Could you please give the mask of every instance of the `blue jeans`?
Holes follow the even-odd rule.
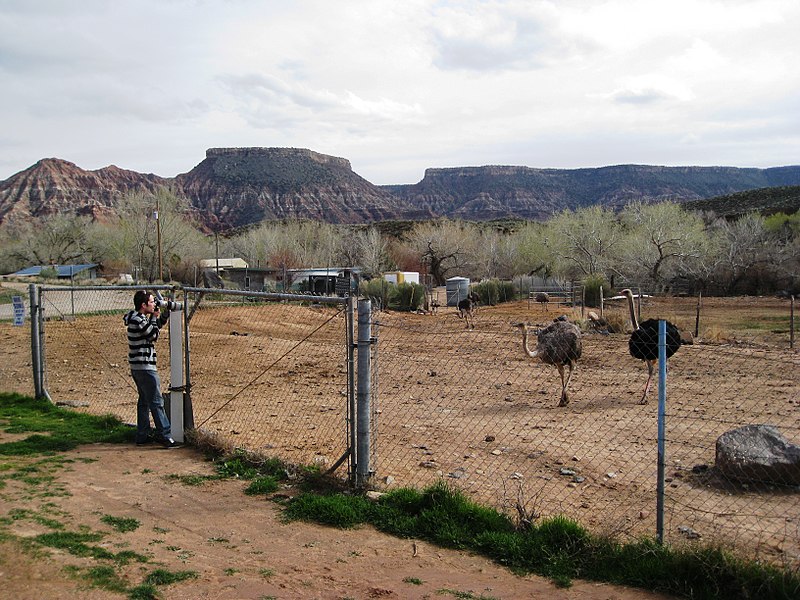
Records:
[[[160,379],[157,371],[141,370],[132,370],[131,374],[138,390],[137,415],[137,425],[136,442],[141,443],[146,441],[149,437],[151,429],[149,415],[152,414],[157,436],[163,439],[171,437],[171,428],[164,409],[164,400],[160,391]]]

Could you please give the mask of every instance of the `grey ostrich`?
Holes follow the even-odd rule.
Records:
[[[560,317],[537,334],[537,347],[535,351],[531,351],[528,344],[529,328],[526,323],[517,323],[513,326],[522,329],[523,339],[523,351],[532,358],[539,358],[542,362],[556,366],[560,374],[562,386],[562,392],[559,406],[566,406],[569,402],[567,388],[573,374],[577,360],[581,357],[582,349],[581,333],[578,327],[567,321],[565,317]],[[569,372],[565,379],[565,367],[569,367]]]

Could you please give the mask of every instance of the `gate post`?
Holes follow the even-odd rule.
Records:
[[[370,420],[371,414],[371,346],[372,342],[371,331],[371,302],[367,298],[358,301],[357,382],[357,411],[356,434],[357,442],[355,459],[356,465],[356,486],[362,486],[366,484],[372,473],[370,468],[371,426]]]
[[[170,410],[169,414],[172,436],[177,442],[184,443],[185,416],[184,411],[184,381],[183,340],[182,325],[183,314],[182,305],[179,309],[171,311],[169,315],[170,376]]]
[[[30,311],[31,329],[31,354],[33,374],[34,396],[37,399],[44,397],[44,391],[42,361],[40,323],[40,304],[35,284],[29,284]]]

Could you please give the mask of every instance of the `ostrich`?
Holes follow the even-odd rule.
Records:
[[[654,372],[654,367],[658,360],[658,336],[658,319],[647,319],[639,325],[634,306],[633,295],[631,289],[624,289],[619,293],[627,298],[629,307],[631,320],[634,330],[629,340],[629,351],[632,357],[645,361],[648,369],[648,378],[640,404],[646,404]],[[667,359],[676,353],[681,344],[681,337],[678,328],[667,320],[666,325],[666,353]]]
[[[572,376],[577,361],[581,356],[582,348],[581,333],[577,326],[567,321],[565,317],[560,317],[537,334],[537,347],[535,351],[530,350],[528,344],[529,329],[527,323],[517,323],[513,326],[520,328],[523,334],[523,351],[532,358],[540,358],[544,363],[556,366],[560,374],[562,385],[562,392],[559,406],[566,406],[569,402],[567,388]],[[565,366],[569,367],[569,372],[565,379]]]
[[[546,312],[550,299],[549,295],[545,292],[536,292],[534,295],[534,300],[539,303],[543,305]]]
[[[459,318],[464,318],[466,321],[466,328],[470,329],[474,329],[474,314],[475,308],[479,300],[478,293],[472,292],[467,295],[467,297],[459,301],[457,306]]]

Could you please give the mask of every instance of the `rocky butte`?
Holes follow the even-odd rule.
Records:
[[[176,177],[176,186],[205,219],[210,228],[230,229],[266,220],[302,218],[337,223],[364,223],[401,218],[432,218],[432,212],[407,210],[398,198],[354,173],[348,160],[298,148],[213,148],[206,151],[206,159],[189,172]]]

